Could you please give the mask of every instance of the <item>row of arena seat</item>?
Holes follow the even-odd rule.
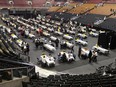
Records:
[[[49,7],[51,8],[47,10],[50,12],[53,12],[59,9],[61,7],[57,6],[52,6],[54,7]]]
[[[16,62],[15,60],[15,62],[7,60],[1,59],[0,60],[0,69],[1,67],[0,72],[0,82],[3,82],[5,80],[13,80],[13,78],[18,77],[18,78],[22,78],[22,76],[26,76],[33,75],[34,72],[35,74],[35,70],[34,65],[20,62]]]
[[[26,7],[30,7],[28,4],[28,0],[13,0],[14,4],[13,5],[15,7],[22,7],[20,8]],[[44,0],[32,0],[32,6],[35,7],[42,7],[44,3],[45,5],[46,1]],[[11,5],[10,5],[8,0],[0,0],[0,7],[10,7]]]
[[[116,5],[114,4],[105,4],[101,7],[99,7],[89,12],[92,14],[97,14],[104,15],[108,15],[112,13],[111,10],[111,9],[115,9],[116,7]],[[115,16],[110,16],[113,17]],[[99,9],[100,9],[100,10],[99,11]]]
[[[104,3],[94,4],[89,3],[88,5],[88,3],[86,4],[87,3],[83,4],[85,3],[75,6],[70,10],[69,9],[72,7],[68,6],[65,6],[61,7],[58,11],[58,7],[52,7],[47,11],[51,11],[49,12],[53,11],[56,12],[54,11],[61,12],[65,12],[67,10],[68,10],[70,11],[67,11],[67,13],[75,14],[79,14],[89,11],[90,14],[95,14],[104,15],[108,15],[112,13],[111,10],[111,9],[115,9],[116,7],[116,5],[114,4],[109,4],[105,3],[104,5]],[[110,16],[113,17],[115,16]]]
[[[31,75],[35,72],[35,68],[34,65],[26,63],[25,64],[21,57],[21,55],[19,55],[19,51],[20,51],[17,47],[17,46],[14,41],[15,40],[11,39],[11,33],[9,33],[9,28],[2,24],[1,26],[0,24],[0,82],[3,82],[7,80],[12,80],[17,77],[20,78],[22,78],[23,74],[25,76]],[[11,29],[13,34],[14,32],[15,34],[15,31]]]
[[[109,18],[109,19],[106,20],[108,21],[105,21],[97,26],[100,27],[104,29],[111,29],[115,30],[116,28],[116,24],[115,26],[116,20],[116,18],[112,19],[113,18]]]
[[[50,75],[47,77],[43,77],[39,76],[38,72],[37,74],[35,74],[31,79],[30,77],[30,82],[23,82],[23,87],[116,87],[116,65],[115,67],[116,61],[114,62],[113,62],[106,66],[102,66],[95,70],[97,71],[95,73],[85,74],[74,75],[68,74],[64,74]]]
[[[103,15],[93,14],[89,14],[85,15],[74,20],[77,21],[79,22],[77,23],[81,23],[90,25],[94,23],[96,21],[104,18],[104,16]]]
[[[86,12],[83,14],[78,15],[74,14],[73,14],[62,12],[58,13],[60,12],[54,12],[51,17],[52,19],[57,20],[63,19],[63,21],[68,20],[73,20],[77,22],[78,23],[80,23],[84,25],[88,25],[93,27],[95,24],[95,27],[97,27],[101,28],[100,27],[103,29],[105,29],[114,30],[115,28],[115,13],[112,14],[112,12],[110,12],[110,8],[108,7],[108,11],[107,12],[106,10],[107,14],[104,14],[104,12],[100,10],[103,14],[93,13],[95,14],[91,13],[91,11],[93,11],[97,9],[98,10],[100,8],[105,8],[107,5],[105,5],[102,7],[95,8],[91,10],[90,13]],[[100,20],[104,20],[102,22],[97,24],[97,26],[96,25],[96,23]],[[108,5],[109,6],[111,4]],[[114,4],[112,5],[114,6]],[[114,7],[112,8],[114,9]]]
[[[1,53],[0,58],[7,59],[11,60],[18,61],[18,58],[20,60],[19,56],[11,51],[10,51],[7,49],[2,47],[0,50],[0,55]],[[4,46],[4,47],[6,46],[2,43],[1,47],[2,46]]]
[[[76,14],[65,13],[61,13],[57,12],[58,13],[54,13],[51,18],[51,19],[55,20],[59,20],[64,19],[62,20],[67,20],[73,17],[74,16],[76,16]]]
[[[87,0],[88,3],[98,3],[102,1],[103,0]],[[106,0],[108,3],[116,3],[116,0]],[[105,1],[105,0],[104,0],[104,1]]]
[[[73,13],[78,14],[84,12],[89,9],[94,7],[96,5],[94,4],[84,4],[80,6],[78,6],[70,11],[69,12],[69,13]]]
[[[78,5],[80,3],[76,2],[74,3],[69,3],[68,5],[64,6],[60,9],[56,12],[64,12]]]
[[[49,12],[55,12],[58,11],[58,12],[62,12],[64,10],[66,11],[66,10],[68,10],[74,7],[79,4],[79,2],[73,2],[73,3],[69,3],[67,6],[64,6],[62,7],[62,6],[53,6],[48,9]],[[61,10],[61,11],[58,10]],[[60,9],[61,8],[61,9]]]
[[[29,83],[28,81],[24,87],[115,87],[116,85],[116,76],[114,75],[111,76],[107,75],[103,76],[105,75],[101,75],[94,73],[93,74],[77,75],[64,74],[58,75],[50,75],[46,78],[42,77],[33,78],[29,80],[31,81]]]
[[[22,61],[20,58],[19,54],[16,52],[15,51],[16,47],[15,49],[13,45],[9,45],[11,44],[8,40],[7,42],[3,40],[6,38],[1,37],[0,44],[1,45],[0,52],[0,58],[9,60],[18,61]]]
[[[9,63],[1,61],[0,62],[0,68],[3,69],[8,68],[21,67],[21,66],[17,64],[13,64],[8,62]]]
[[[21,52],[21,48],[20,47],[17,43],[16,41],[20,41],[19,37],[17,35],[14,39],[12,36],[12,35],[16,35],[16,31],[7,27],[1,25],[0,28],[1,29],[0,32],[1,37],[0,44],[1,45],[0,50],[0,55],[1,53],[0,58],[1,58],[9,60],[16,61],[25,62],[23,61],[27,62],[25,61],[29,62],[27,61],[29,57],[26,55],[25,55]],[[8,25],[11,25],[11,28],[13,26],[12,23]]]

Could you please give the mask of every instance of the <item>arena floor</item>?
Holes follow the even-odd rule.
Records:
[[[48,54],[50,53],[46,50],[42,50],[38,48],[37,50],[35,47],[35,43],[34,45],[33,40],[29,39],[26,39],[24,38],[25,41],[29,43],[30,47],[30,53],[29,55],[31,59],[30,58],[31,63],[32,63],[39,67],[43,69],[49,70],[54,72],[58,72],[74,74],[83,74],[92,73],[96,71],[96,67],[97,68],[103,65],[107,65],[114,61],[116,58],[116,50],[110,50],[110,54],[108,56],[104,55],[98,55],[97,60],[98,58],[98,62],[96,63],[92,63],[90,64],[87,58],[86,60],[85,60],[78,58],[78,49],[79,45],[76,45],[74,40],[70,41],[73,42],[75,44],[74,49],[74,53],[76,56],[76,61],[75,61],[71,63],[59,63],[57,59],[58,56],[57,56],[60,51],[62,51],[62,49],[58,48],[56,52],[53,53],[49,52],[53,55],[52,56],[56,57],[56,65],[55,67],[47,68],[49,67],[44,68],[46,67],[42,68],[40,65],[39,63],[38,65],[37,58],[38,56],[39,58],[42,53]],[[87,48],[91,50],[93,46],[97,43],[98,38],[94,37],[88,36],[88,38],[84,40],[88,42],[88,46],[86,46]],[[41,72],[40,68],[38,71],[42,73],[43,73],[45,72]],[[60,38],[62,41],[62,37],[57,36],[59,37],[57,38]],[[49,37],[46,37],[48,41],[49,41]],[[70,51],[70,49],[66,49],[66,51]],[[48,74],[47,72],[46,74]]]

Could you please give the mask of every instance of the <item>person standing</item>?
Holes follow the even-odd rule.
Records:
[[[81,56],[81,45],[79,45],[78,54],[79,59]]]
[[[57,38],[55,42],[56,46],[57,49],[59,45],[59,39]]]
[[[65,52],[63,53],[61,58],[63,62],[66,62],[66,53]]]
[[[27,42],[26,46],[27,50],[27,54],[29,54],[30,48],[29,44]]]
[[[38,39],[37,41],[36,39],[35,44],[36,49],[38,49],[39,43]]]
[[[25,56],[27,52],[27,46],[25,44],[23,49]]]
[[[90,64],[92,60],[92,51],[90,50],[88,55],[89,61]]]
[[[92,60],[93,62],[97,62],[97,57],[98,55],[96,51],[93,51],[92,56]]]

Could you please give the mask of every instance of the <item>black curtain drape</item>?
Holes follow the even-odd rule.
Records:
[[[109,47],[109,40],[110,42],[109,34],[107,33],[100,33],[98,39],[98,45],[106,49],[110,48]]]
[[[113,34],[111,38],[110,47],[110,49],[116,49],[116,34]]]

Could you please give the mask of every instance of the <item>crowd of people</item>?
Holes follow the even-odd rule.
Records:
[[[63,32],[61,33],[65,34],[69,33],[69,36],[70,35],[75,38],[73,38],[74,40],[77,36],[77,33],[81,31],[81,27],[77,26],[79,25],[74,23],[69,24],[71,23],[62,23],[61,26],[57,25],[55,25],[55,22],[54,20],[54,24],[52,24],[48,26],[44,23],[44,25],[41,17],[41,19],[29,19],[30,21],[27,20],[19,17],[18,18],[12,17],[11,16],[10,20],[4,20],[4,21],[8,27],[11,27],[11,29],[15,28],[17,30],[18,34],[16,34],[17,36],[27,38],[30,33],[34,34],[37,37],[33,38],[32,38],[35,45],[36,50],[37,49],[40,47],[42,49],[43,49],[43,45],[46,43],[52,45],[52,46],[57,48],[61,47],[62,41],[63,41],[62,39],[64,38],[59,39],[58,37],[55,41],[51,41],[50,39],[45,39],[49,37],[43,37],[43,33],[45,30],[42,26],[48,27],[45,29],[50,28],[51,28],[54,30],[51,32],[53,35],[54,31]],[[27,42],[23,42],[21,45],[22,54],[23,52],[25,55],[29,55],[30,49],[30,47],[28,43]],[[97,56],[98,56],[96,51],[91,51],[91,49],[87,57],[88,58],[90,63],[93,61],[96,62],[97,60]],[[82,46],[80,44],[79,46],[78,53],[78,57],[81,58],[81,50]],[[75,50],[75,46],[72,46],[71,49],[70,49],[73,54],[74,54]],[[66,41],[64,45],[62,45],[65,49],[67,46]],[[74,33],[72,34],[71,32],[70,34],[69,31],[73,31]],[[83,38],[81,37],[77,37],[79,38],[83,40]],[[45,38],[42,40],[40,39]],[[27,24],[28,26],[25,25]],[[73,44],[72,41],[71,43]],[[46,18],[45,20],[47,20]],[[88,29],[87,27],[86,29]]]

